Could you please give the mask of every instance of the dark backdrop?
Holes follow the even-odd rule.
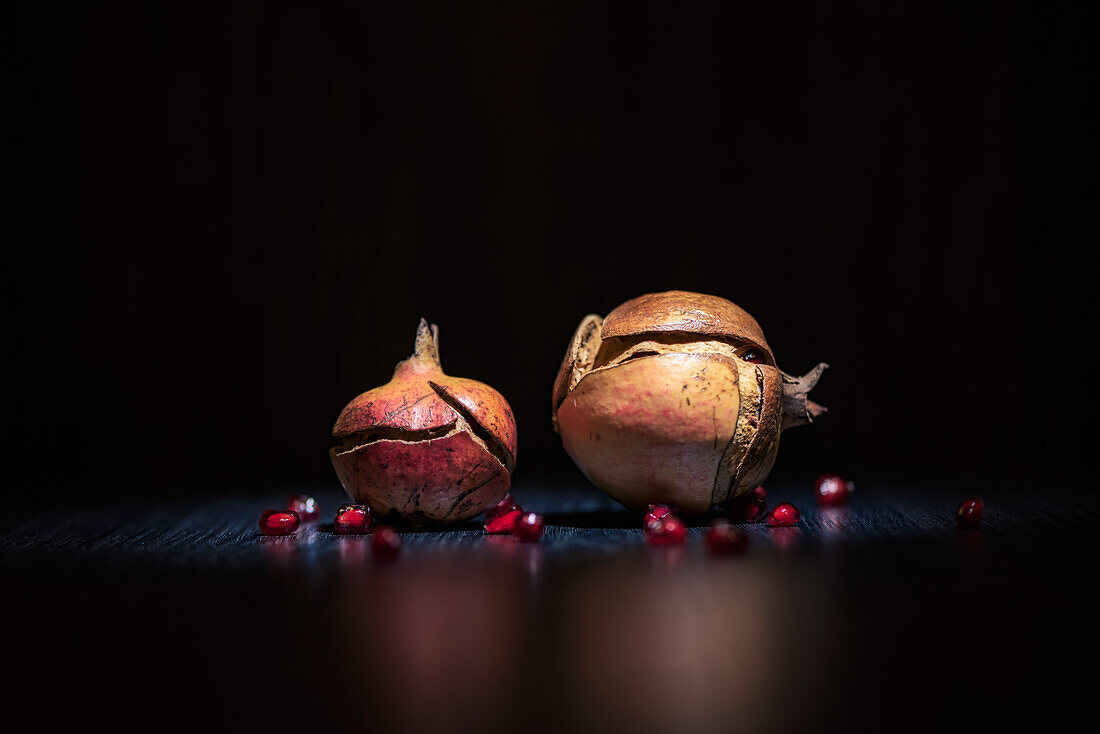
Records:
[[[409,348],[420,315],[439,323],[446,370],[493,384],[512,401],[521,433],[517,479],[579,479],[549,424],[549,391],[563,349],[579,319],[647,291],[681,288],[726,295],[759,318],[784,369],[801,373],[820,359],[832,364],[817,393],[833,412],[816,426],[786,434],[775,476],[799,481],[831,468],[868,480],[961,482],[988,487],[1084,470],[1096,400],[1085,350],[1094,336],[1091,274],[1073,252],[1095,242],[1097,10],[1084,4],[1048,10],[1041,3],[773,4],[763,9],[722,2],[688,12],[660,2],[617,11],[569,1],[533,7],[339,4],[240,3],[201,11],[188,5],[21,3],[5,15],[10,82],[5,114],[10,183],[7,270],[9,394],[5,422],[9,486],[76,494],[109,484],[113,492],[335,483],[326,453],[332,421],[349,398],[384,381]]]

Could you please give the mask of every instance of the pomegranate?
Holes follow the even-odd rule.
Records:
[[[330,450],[330,457],[343,488],[355,502],[370,506],[378,517],[418,525],[466,520],[492,507],[507,493],[515,463],[517,437],[514,416],[506,400],[495,389],[474,380],[447,376],[441,369],[438,347],[438,328],[421,319],[412,355],[397,365],[391,382],[360,394],[343,409],[333,429],[333,436],[341,442]]]
[[[591,481],[624,505],[639,510],[652,503],[669,503],[690,516],[705,513],[711,505],[733,499],[757,487],[772,469],[782,429],[811,422],[826,410],[806,397],[828,365],[821,363],[800,379],[780,371],[758,323],[737,305],[718,297],[679,290],[641,296],[615,308],[605,319],[591,314],[581,321],[563,360],[553,390],[553,422],[567,453]]]

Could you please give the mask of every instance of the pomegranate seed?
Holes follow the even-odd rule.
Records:
[[[521,515],[516,521],[514,526],[513,533],[521,542],[530,543],[538,542],[543,533],[544,527],[544,519],[542,515],[533,512]]]
[[[730,519],[735,523],[757,523],[765,516],[766,505],[763,497],[757,496],[755,492],[737,498],[730,504],[729,511]]]
[[[344,504],[339,507],[334,520],[335,531],[340,534],[362,534],[369,531],[372,521],[372,512],[367,506],[359,504]]]
[[[375,557],[380,560],[388,560],[394,558],[398,553],[401,546],[401,538],[399,533],[392,527],[385,525],[378,525],[375,529],[372,538],[372,550]]]
[[[502,512],[510,510],[513,507],[518,507],[511,493],[509,492],[492,508],[491,508],[485,512],[486,520],[491,519]]]
[[[300,522],[299,516],[296,512],[287,510],[275,510],[267,509],[262,515],[259,522],[259,526],[262,534],[270,536],[279,535],[288,535],[293,533],[298,529]]]
[[[520,516],[524,514],[523,510],[519,505],[512,504],[511,506],[497,512],[487,519],[484,526],[485,533],[490,534],[508,534],[512,532],[515,525]]]
[[[644,528],[644,533],[648,543],[653,546],[666,546],[683,544],[686,538],[686,527],[683,521],[676,515],[671,512],[663,517],[647,519]]]
[[[650,504],[646,515],[645,522],[647,522],[651,519],[662,519],[674,513],[672,507],[666,504]]]
[[[754,364],[761,364],[765,363],[765,357],[762,351],[757,349],[750,349],[741,355],[741,359]]]
[[[763,501],[766,501],[766,489],[762,486],[758,486],[748,494],[752,496],[756,497]]]
[[[797,523],[800,517],[800,513],[796,507],[792,504],[787,502],[782,502],[774,508],[768,516],[767,525],[775,527],[785,527],[793,525]]]
[[[748,544],[748,536],[743,532],[733,527],[727,520],[719,519],[712,522],[705,535],[705,542],[708,550],[713,554],[720,555],[739,554],[744,552]]]
[[[971,497],[956,511],[956,521],[957,527],[961,528],[970,529],[979,527],[981,523],[984,505],[981,497]]]
[[[309,522],[319,519],[320,511],[319,507],[316,501],[312,496],[301,494],[290,498],[287,503],[286,510],[296,512],[302,521]]]
[[[849,481],[838,475],[832,474],[825,474],[818,478],[815,484],[815,495],[820,506],[836,506],[846,504],[850,496],[854,491],[854,483]]]

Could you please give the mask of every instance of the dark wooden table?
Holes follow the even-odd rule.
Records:
[[[813,507],[807,487],[769,487],[769,504],[788,498],[804,511],[802,523],[788,530],[745,525],[752,544],[744,557],[710,558],[695,526],[684,548],[648,549],[639,530],[641,520],[590,488],[527,483],[514,488],[519,502],[548,516],[547,534],[538,546],[483,535],[476,523],[446,532],[406,533],[401,557],[389,564],[372,559],[368,538],[335,536],[327,518],[343,498],[333,490],[317,492],[326,519],[287,538],[261,538],[255,525],[262,508],[281,505],[287,493],[58,506],[6,515],[0,524],[9,671],[19,680],[6,688],[8,704],[54,725],[105,720],[117,729],[307,726],[319,732],[345,726],[360,731],[791,731],[993,729],[1019,730],[1028,721],[1055,732],[1086,726],[1095,711],[1097,605],[1094,596],[1098,504],[1092,494],[1061,489],[988,495],[982,530],[957,530],[952,515],[966,493],[929,487],[862,486],[847,509],[826,511]]]

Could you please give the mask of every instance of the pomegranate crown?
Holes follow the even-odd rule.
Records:
[[[439,340],[438,325],[429,323],[422,317],[419,323],[415,340],[413,353],[407,358],[396,365],[395,375],[409,371],[442,370],[439,353]]]

